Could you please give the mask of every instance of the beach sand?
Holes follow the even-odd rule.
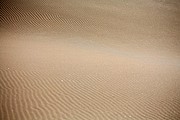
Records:
[[[3,120],[176,120],[180,119],[180,4],[179,0],[95,0],[33,0],[29,1],[23,0],[3,0],[1,6],[0,49],[0,119]]]

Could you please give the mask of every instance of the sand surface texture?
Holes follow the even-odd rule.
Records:
[[[0,120],[179,120],[180,118],[180,0],[4,0],[1,1],[0,32]]]

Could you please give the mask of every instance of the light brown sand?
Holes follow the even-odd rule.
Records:
[[[180,4],[179,0],[58,0],[33,0],[29,1],[23,0],[4,0],[1,5],[2,9],[1,11],[0,44],[0,120],[176,120],[180,119],[180,21]]]

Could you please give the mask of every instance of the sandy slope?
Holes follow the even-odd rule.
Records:
[[[33,0],[29,1],[23,0],[5,0],[1,3],[2,11],[1,9],[0,46],[0,119],[3,120],[176,120],[180,119],[180,33],[180,2],[177,0],[102,0],[61,0],[57,1],[53,0]]]

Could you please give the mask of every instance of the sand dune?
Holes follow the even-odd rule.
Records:
[[[0,119],[3,120],[176,120],[180,119],[180,43],[179,39],[180,23],[180,2],[177,0],[113,0],[90,0],[61,0],[57,1],[53,0],[33,0],[29,1],[23,0],[5,0],[1,2],[1,7],[0,48]]]

